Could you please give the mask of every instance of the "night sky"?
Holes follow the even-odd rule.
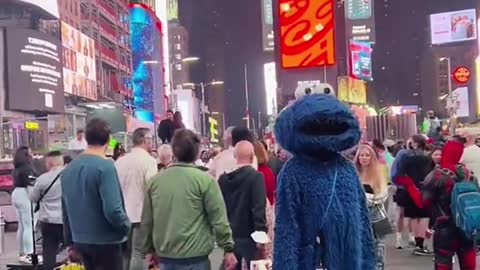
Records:
[[[225,81],[225,108],[227,115],[227,122],[231,124],[240,124],[245,111],[244,94],[243,65],[247,64],[249,69],[250,107],[251,115],[257,116],[259,111],[265,114],[265,98],[263,76],[263,64],[270,61],[274,57],[262,51],[261,24],[261,1],[257,0],[179,0],[180,16],[182,24],[190,31],[191,54],[198,56],[202,59],[201,63],[192,67],[192,79],[198,82],[216,79]],[[421,91],[421,80],[429,79],[420,77],[420,60],[430,42],[429,23],[428,14],[475,7],[480,8],[480,0],[375,0],[376,31],[377,35],[373,58],[373,71],[374,81],[369,95],[371,102],[379,107],[400,104],[415,104],[428,97],[415,96],[414,93]]]

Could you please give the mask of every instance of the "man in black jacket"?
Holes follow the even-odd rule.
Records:
[[[167,118],[161,121],[159,125],[157,130],[158,136],[163,144],[171,143],[175,130],[174,122],[173,120],[173,116],[174,114],[172,110],[169,110],[166,112]]]
[[[242,258],[250,266],[250,261],[254,260],[257,252],[257,247],[251,236],[252,232],[259,231],[267,232],[265,208],[266,210],[266,197],[264,180],[262,174],[260,173],[251,166],[254,156],[254,147],[249,141],[241,141],[235,147],[235,156],[238,168],[232,172],[227,174],[223,174],[219,179],[219,183],[226,205],[227,213],[232,230],[235,246],[234,252],[237,258],[238,263],[236,269],[240,270],[242,265]]]

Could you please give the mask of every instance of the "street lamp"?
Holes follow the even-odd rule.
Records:
[[[452,74],[451,61],[450,57],[442,57],[438,60],[442,61],[446,61],[448,66],[447,65],[447,70],[448,76],[447,74],[448,82],[448,89],[447,104],[452,104],[453,97],[452,90],[453,92],[452,85]],[[453,108],[447,108],[449,112],[450,120],[450,134],[454,136],[455,129],[455,125],[454,120],[455,116],[455,112]]]
[[[203,135],[206,135],[206,115],[207,111],[205,101],[205,87],[210,86],[219,85],[223,85],[224,83],[223,81],[219,81],[213,80],[213,81],[206,83],[186,83],[182,84],[185,86],[189,86],[193,88],[197,86],[201,88],[201,104],[202,124],[202,129]]]
[[[175,61],[170,62],[169,75],[170,79],[169,77],[170,90],[172,94],[173,92],[173,81],[174,83],[173,76],[173,69],[175,65],[185,63],[193,63],[199,61],[200,59],[201,58],[197,57],[189,56],[191,57],[186,57],[182,59]]]
[[[225,114],[222,112],[211,112],[211,115],[220,115],[222,118],[222,129],[225,130],[226,128],[225,118]]]

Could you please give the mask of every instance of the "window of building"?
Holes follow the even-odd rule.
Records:
[[[176,43],[175,45],[175,49],[177,50],[181,50],[181,44],[180,43]]]
[[[175,67],[177,71],[181,71],[182,69],[182,65],[180,64],[176,64]]]
[[[182,58],[180,54],[175,54],[175,58],[176,60],[180,60]]]

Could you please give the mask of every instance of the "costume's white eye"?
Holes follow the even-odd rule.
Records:
[[[295,95],[296,99],[299,99],[305,96],[310,95],[320,95],[324,94],[336,96],[332,86],[328,84],[313,85],[307,84],[300,84],[295,91]]]
[[[331,95],[335,96],[335,94],[334,90],[328,87],[327,87],[323,89],[323,94]]]
[[[318,86],[318,94],[324,94],[329,95],[336,96],[334,89],[331,85],[326,83],[323,83]]]
[[[310,95],[314,93],[314,86],[309,84],[299,84],[296,89],[294,94],[296,99],[299,99],[307,95]]]

